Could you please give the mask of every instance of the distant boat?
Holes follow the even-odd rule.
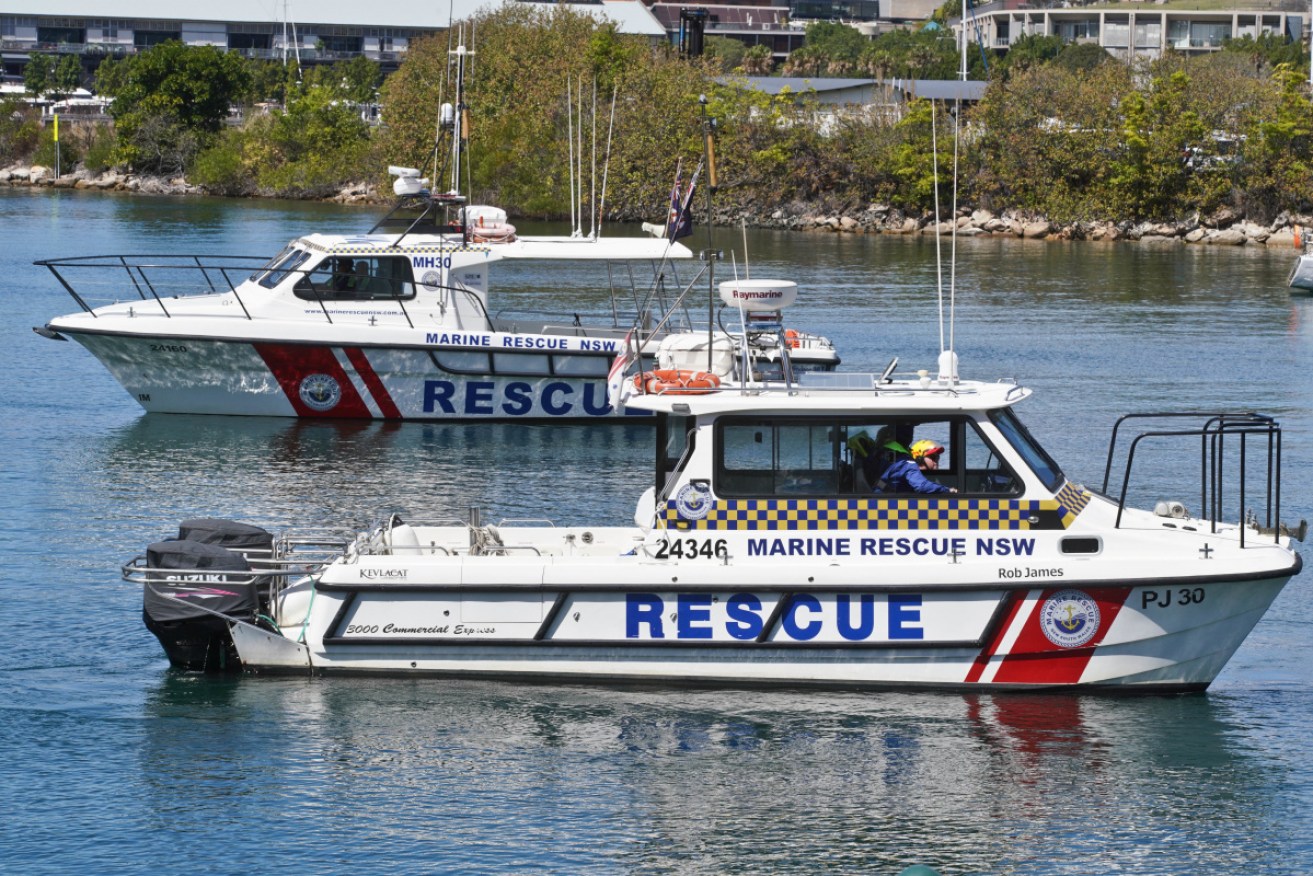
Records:
[[[1307,232],[1296,226],[1295,233],[1295,246],[1302,248],[1302,252],[1292,269],[1288,278],[1288,287],[1313,293],[1313,254],[1310,250]]]

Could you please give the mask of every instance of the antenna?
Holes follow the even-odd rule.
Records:
[[[567,133],[569,180],[569,191],[571,236],[575,236],[578,226],[576,219],[575,181],[574,174],[575,169],[573,121],[573,96],[572,77],[567,74]]]
[[[597,232],[600,239],[602,222],[605,214],[604,209],[609,172],[609,164],[614,124],[616,103],[618,94],[618,87],[613,86],[613,95],[611,103],[611,113],[608,128],[608,137],[604,160],[601,194],[599,206],[599,214]]]

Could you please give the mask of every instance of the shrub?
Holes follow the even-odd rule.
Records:
[[[39,141],[31,159],[33,164],[55,168],[58,163],[61,173],[69,173],[80,159],[81,152],[75,136],[68,136],[67,129],[61,132],[61,138],[57,147],[52,126],[41,132]]]

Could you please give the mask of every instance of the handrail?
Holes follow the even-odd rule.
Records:
[[[1124,415],[1116,421],[1112,430],[1101,493],[1108,494],[1119,430],[1124,423],[1133,419],[1171,420],[1188,418],[1203,421],[1202,425],[1187,429],[1161,429],[1142,432],[1131,440],[1127,453],[1122,483],[1118,496],[1115,526],[1120,527],[1136,453],[1142,441],[1152,438],[1200,437],[1200,512],[1209,520],[1210,532],[1215,533],[1223,514],[1226,438],[1233,435],[1239,439],[1239,460],[1238,487],[1240,506],[1238,518],[1240,548],[1245,547],[1245,529],[1250,522],[1259,527],[1258,519],[1247,519],[1245,504],[1247,480],[1247,443],[1250,435],[1266,439],[1264,515],[1266,524],[1280,539],[1280,505],[1281,427],[1272,417],[1251,412],[1190,411],[1186,412],[1151,412]]]
[[[72,257],[35,261],[35,265],[47,267],[83,311],[99,318],[86,297],[75,289],[66,272],[75,269],[112,269],[126,274],[133,290],[142,301],[153,301],[165,317],[174,317],[164,299],[168,297],[183,298],[232,293],[247,321],[254,318],[239,288],[253,272],[257,273],[269,264],[268,257],[244,256],[127,254]],[[158,281],[152,283],[151,272],[157,271],[192,272],[199,275],[198,291],[171,296],[160,290]],[[402,281],[394,295],[348,300],[378,304],[395,303],[408,328],[416,327],[405,301],[418,295],[418,283]],[[297,297],[318,304],[325,320],[331,325],[335,322],[326,304],[340,299],[325,296],[322,290],[312,286],[310,290],[300,290]],[[442,286],[443,290],[467,295],[490,326],[492,322],[477,295],[459,286]],[[304,280],[323,266],[318,264],[314,269],[301,268],[283,269],[282,275],[298,275]]]

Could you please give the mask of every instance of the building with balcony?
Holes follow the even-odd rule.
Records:
[[[77,54],[89,71],[104,57],[130,55],[171,39],[195,46],[214,46],[255,59],[292,59],[309,64],[332,62],[362,55],[379,63],[386,72],[397,68],[413,39],[445,29],[452,22],[523,0],[452,0],[442,3],[419,3],[403,0],[375,8],[344,0],[321,0],[299,7],[291,2],[271,3],[254,0],[230,0],[218,7],[193,6],[186,14],[178,5],[160,0],[13,0],[0,11],[0,49],[6,78],[20,77],[31,53]],[[641,35],[658,42],[666,40],[666,31],[640,0],[581,0],[567,5],[600,21],[613,22],[621,33]]]
[[[1304,38],[1306,5],[1297,6],[1276,0],[1269,8],[1242,8],[1208,11],[1158,7],[1144,3],[1081,6],[1068,3],[1056,7],[1020,0],[1001,0],[975,9],[974,16],[965,21],[969,39],[990,48],[1004,50],[1023,36],[1057,36],[1068,42],[1097,44],[1119,59],[1154,58],[1169,50],[1195,54],[1220,50],[1224,40],[1272,34],[1294,41]],[[959,35],[963,24],[960,19],[952,23]]]
[[[705,10],[704,35],[734,38],[749,47],[764,45],[770,49],[775,62],[781,62],[803,44],[806,24],[815,21],[835,21],[850,25],[868,37],[899,27],[923,23],[944,0],[736,0],[726,3],[705,3],[694,6],[687,2],[656,0],[649,7],[676,46],[681,46],[681,11],[693,8]]]

